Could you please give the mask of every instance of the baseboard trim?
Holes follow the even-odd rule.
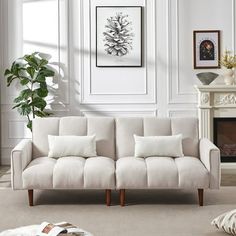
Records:
[[[234,162],[228,162],[226,163],[221,163],[221,169],[235,169],[236,171],[236,163]]]

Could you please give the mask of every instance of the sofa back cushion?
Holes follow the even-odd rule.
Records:
[[[49,151],[48,142],[48,135],[76,135],[80,136],[91,135],[96,135],[96,150],[98,156],[104,156],[112,158],[115,158],[115,139],[114,128],[115,130],[114,118],[106,117],[94,117],[88,118],[77,116],[73,117],[67,117],[57,118],[53,117],[47,118],[37,118],[33,120],[33,157],[35,158],[45,156],[47,156]]]
[[[148,117],[146,118],[116,118],[116,152],[117,158],[125,157],[130,156],[134,156],[135,144],[133,135],[135,134],[141,136],[164,136],[171,135],[182,134],[183,140],[182,142],[183,146],[183,152],[185,156],[191,156],[198,157],[198,118],[166,118]]]
[[[60,119],[58,118],[52,117],[54,118],[39,118],[33,119],[32,129],[33,149],[33,158],[41,157],[49,155],[48,154],[49,147],[48,142],[48,135],[59,135],[59,125]]]
[[[87,134],[87,118],[85,117],[74,116],[70,116],[68,117],[64,117],[60,118],[59,127],[59,135],[71,135],[86,136]]]
[[[116,156],[117,158],[130,156],[134,156],[134,149],[135,145],[134,138],[134,134],[141,136],[143,135],[143,119],[141,118],[117,118],[116,121]]]
[[[87,134],[90,135],[96,134],[96,144],[97,155],[100,156],[110,157],[114,159],[115,159],[115,119],[110,117],[89,117],[91,118],[87,118]]]
[[[80,136],[96,134],[96,148],[98,156],[106,156],[114,159],[117,158],[129,156],[134,156],[135,143],[134,142],[134,134],[141,136],[158,136],[182,134],[183,136],[183,151],[184,155],[198,157],[198,118],[159,118],[155,117],[145,118],[119,118],[115,119],[110,117],[92,117],[88,118],[77,116],[73,117],[65,117],[59,118],[55,117],[45,118],[37,118],[33,120],[33,157],[35,158],[49,155],[48,154],[48,135],[76,135]]]
[[[199,157],[199,143],[198,124],[198,119],[196,118],[173,118],[171,121],[171,125],[172,135],[182,133],[183,137],[182,141],[183,145],[183,152],[185,156],[190,156]]]

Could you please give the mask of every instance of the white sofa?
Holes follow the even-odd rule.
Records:
[[[95,117],[88,118],[76,116],[78,117],[46,118],[34,119],[33,123],[32,140],[23,140],[12,150],[11,159],[12,186],[13,190],[24,189],[28,190],[29,200],[29,205],[33,205],[33,190],[40,189],[102,189],[106,190],[106,203],[110,206],[111,198],[111,190],[115,189],[120,190],[120,202],[121,206],[125,206],[125,189],[179,189],[198,189],[199,200],[199,204],[203,206],[203,189],[215,189],[220,187],[220,153],[218,148],[207,139],[198,139],[198,120],[194,118],[125,118]],[[97,157],[83,158],[81,157],[69,156],[56,159],[48,157],[48,135],[75,135],[82,136],[96,134],[96,143]],[[134,157],[134,134],[142,136],[162,136],[180,134],[184,135],[182,143],[184,156],[176,158],[155,156],[144,158],[140,158]]]

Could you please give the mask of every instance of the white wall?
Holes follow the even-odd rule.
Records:
[[[43,0],[39,1],[25,0],[22,8],[21,0],[0,0],[0,15],[0,52],[3,60],[0,64],[1,71],[8,66],[11,61],[26,52],[39,51],[49,52],[59,71],[59,74],[50,86],[54,86],[54,98],[50,100],[54,115],[87,115],[136,116],[197,116],[196,101],[196,94],[192,86],[198,82],[194,75],[200,70],[193,70],[192,39],[192,30],[211,29],[221,30],[222,36],[221,40],[222,50],[225,48],[235,50],[235,5],[234,0],[111,0]],[[95,33],[94,28],[95,24],[94,13],[95,5],[109,5],[135,5],[144,6],[144,23],[145,27],[144,44],[145,52],[144,58],[145,62],[143,68],[95,68]],[[17,92],[16,88],[6,90],[6,84],[2,78],[1,83],[1,116],[2,164],[9,164],[9,154],[12,147],[23,138],[30,137],[30,133],[25,129],[25,119],[19,116],[16,111],[11,110],[13,98]]]

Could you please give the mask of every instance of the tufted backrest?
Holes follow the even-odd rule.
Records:
[[[183,149],[184,155],[198,157],[198,144],[199,140],[198,135],[198,120],[195,118],[159,118],[154,117],[150,118],[116,118],[116,154],[117,158],[125,157],[134,155],[134,134],[142,136],[162,136],[179,134],[183,134]]]
[[[159,136],[181,134],[183,135],[183,149],[184,155],[198,157],[198,120],[195,118],[155,118],[157,117],[149,118],[116,118],[116,119],[109,117],[92,117],[88,118],[77,116],[65,117],[59,118],[55,117],[45,118],[37,118],[33,120],[33,157],[35,158],[49,155],[48,154],[48,135],[76,135],[83,136],[96,134],[97,150],[97,154],[100,156],[104,156],[116,159],[121,157],[132,156],[134,155],[134,134],[142,136]]]
[[[37,118],[33,120],[33,131],[32,129],[33,136],[33,157],[35,158],[49,155],[48,154],[48,135],[76,135],[80,136],[91,135],[96,134],[97,154],[100,156],[104,156],[108,157],[115,158],[115,124],[114,118],[106,117],[87,118],[78,116],[72,117],[66,117],[58,118],[54,117],[46,118]]]

